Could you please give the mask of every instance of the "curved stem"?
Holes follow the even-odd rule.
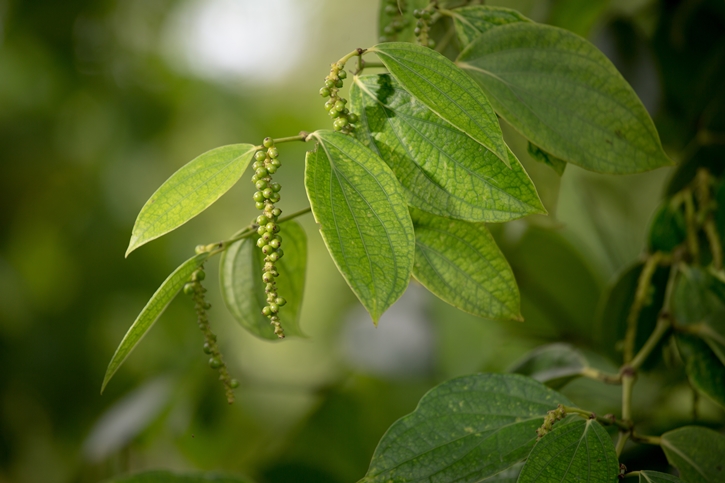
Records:
[[[289,142],[298,141],[306,142],[309,135],[309,133],[305,131],[301,131],[297,136],[292,136],[280,138],[273,139],[274,143],[277,144]]]
[[[609,384],[615,384],[613,385],[621,384],[622,378],[622,374],[610,374],[590,367],[586,367],[581,370],[580,375],[587,378],[600,381]]]
[[[631,437],[633,441],[646,444],[661,446],[662,442],[662,438],[661,437],[645,435],[639,435],[632,431]]]
[[[617,443],[615,449],[615,451],[618,457],[620,456],[625,446],[627,440],[631,432],[627,431],[620,431],[619,434]]]
[[[574,407],[562,406],[566,414],[575,414],[587,419],[595,419],[603,425],[613,425],[625,431],[631,431],[632,427],[631,421],[619,420],[613,417],[603,416],[605,417],[598,416],[593,412]]]
[[[637,326],[640,313],[646,301],[652,277],[656,269],[666,256],[661,252],[656,252],[648,257],[639,278],[634,301],[630,309],[627,320],[627,326],[624,344],[624,361],[627,365],[634,356],[634,350],[637,331]]]

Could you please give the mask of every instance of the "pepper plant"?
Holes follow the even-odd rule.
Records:
[[[177,228],[209,207],[241,179],[251,163],[254,204],[261,214],[227,240],[203,244],[162,283],[124,337],[108,367],[103,388],[174,297],[182,291],[193,299],[210,367],[218,371],[229,404],[239,383],[230,375],[209,324],[204,265],[220,254],[220,288],[227,308],[245,329],[269,341],[300,335],[299,318],[307,264],[306,233],[294,219],[311,212],[334,263],[375,324],[408,287],[412,277],[438,297],[461,310],[490,320],[521,321],[520,298],[514,274],[487,226],[546,212],[533,182],[503,138],[501,123],[505,122],[529,141],[529,154],[561,175],[569,163],[591,171],[612,175],[639,173],[673,164],[663,150],[657,130],[637,95],[606,57],[588,41],[569,31],[533,22],[514,10],[443,0],[384,0],[380,6],[379,44],[355,49],[332,64],[320,91],[333,128],[217,148],[196,157],[169,178],[149,199],[136,219],[127,253]],[[653,220],[643,261],[621,276],[601,315],[609,327],[603,338],[622,349],[620,370],[608,372],[592,367],[579,349],[561,343],[539,348],[518,362],[510,374],[476,374],[447,381],[426,394],[415,411],[394,424],[383,437],[361,482],[614,482],[621,478],[650,482],[725,482],[725,436],[711,429],[690,424],[659,435],[643,434],[632,416],[632,397],[638,375],[666,348],[682,362],[693,389],[725,408],[725,277],[722,240],[725,230],[725,186],[721,170],[684,166]],[[276,206],[284,190],[272,177],[286,161],[284,143],[309,142],[303,181],[310,206],[286,215]],[[621,412],[597,415],[556,391],[577,376],[622,388]],[[618,460],[627,442],[660,446],[675,473],[627,470]]]

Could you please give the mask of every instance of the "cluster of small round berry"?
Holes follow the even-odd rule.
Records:
[[[431,10],[427,9],[418,9],[414,10],[413,15],[417,20],[416,26],[414,30],[414,34],[417,38],[418,44],[423,46],[427,46],[430,48],[434,48],[436,44],[434,40],[429,37],[431,15]]]
[[[198,325],[205,337],[205,342],[203,346],[204,353],[210,355],[209,366],[219,372],[219,379],[225,386],[226,397],[229,404],[234,403],[234,393],[231,391],[239,386],[238,381],[230,377],[225,363],[217,343],[217,337],[211,330],[208,318],[207,311],[211,308],[211,304],[205,301],[205,297],[206,289],[202,286],[202,282],[205,278],[205,273],[203,268],[199,268],[193,272],[190,282],[186,283],[183,289],[184,293],[190,296],[194,301]]]
[[[384,12],[391,17],[391,21],[383,28],[383,34],[379,38],[379,42],[388,42],[397,40],[398,35],[408,24],[408,20],[404,15],[406,11],[405,0],[385,0]]]
[[[264,138],[263,144],[266,149],[256,152],[253,166],[255,173],[252,180],[257,190],[253,196],[256,208],[264,212],[256,218],[258,238],[257,245],[265,256],[262,279],[266,286],[267,304],[262,310],[262,314],[270,319],[270,323],[274,326],[274,333],[280,338],[284,338],[284,332],[278,314],[280,307],[286,304],[285,299],[278,296],[276,282],[276,278],[279,274],[275,267],[275,263],[285,255],[281,247],[282,239],[278,234],[280,228],[277,221],[282,211],[274,205],[280,200],[280,184],[272,181],[272,176],[281,165],[278,156],[278,152],[271,137]]]
[[[325,104],[325,108],[328,112],[329,116],[334,119],[333,125],[335,130],[347,134],[352,133],[355,129],[355,124],[358,120],[357,115],[351,112],[346,108],[347,100],[343,98],[339,95],[339,89],[343,87],[343,81],[347,76],[344,65],[338,62],[331,64],[331,69],[330,73],[325,79],[325,86],[321,88],[319,92],[322,97],[329,97]]]

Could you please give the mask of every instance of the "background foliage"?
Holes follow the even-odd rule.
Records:
[[[559,25],[589,38],[613,60],[653,116],[668,154],[683,164],[674,183],[667,185],[672,169],[625,177],[595,175],[570,165],[562,178],[527,155],[527,143],[504,126],[508,142],[533,178],[552,217],[535,216],[491,229],[514,269],[521,290],[523,323],[485,321],[455,310],[414,287],[373,327],[329,259],[310,217],[300,219],[308,234],[310,260],[300,327],[310,338],[271,345],[242,332],[217,298],[210,314],[234,374],[241,380],[237,404],[228,407],[207,367],[189,300],[176,299],[143,345],[131,356],[102,397],[97,394],[109,356],[147,298],[196,243],[224,238],[254,217],[250,187],[242,183],[205,214],[176,232],[123,258],[134,216],[156,187],[189,159],[213,147],[283,135],[327,124],[316,91],[329,63],[355,47],[374,45],[377,2],[327,0],[99,1],[0,1],[0,393],[0,481],[94,482],[123,472],[150,468],[226,470],[245,473],[261,482],[295,481],[348,482],[363,477],[380,436],[398,417],[410,412],[427,388],[452,377],[477,371],[504,371],[529,349],[555,339],[614,351],[615,340],[606,338],[610,317],[596,318],[614,275],[631,269],[645,243],[646,227],[664,191],[677,191],[697,163],[722,171],[725,113],[725,8],[720,1],[504,1],[487,3],[515,8],[535,20]],[[638,383],[636,408],[655,408],[632,416],[657,435],[692,420],[692,394],[679,366],[645,374]],[[302,176],[305,145],[291,145],[282,152],[287,164],[278,177],[285,186],[284,210],[306,207]],[[601,414],[617,411],[619,394],[581,379],[561,392]],[[703,398],[697,421],[717,428],[725,415]],[[640,446],[650,469],[665,464],[661,450]]]

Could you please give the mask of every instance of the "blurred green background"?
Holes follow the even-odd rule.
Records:
[[[522,292],[523,323],[483,321],[446,306],[415,284],[375,328],[333,266],[310,215],[301,220],[309,236],[309,267],[301,324],[309,338],[271,344],[248,335],[228,315],[214,286],[216,267],[208,265],[212,323],[233,374],[241,381],[236,404],[228,407],[214,373],[209,370],[190,301],[178,298],[100,396],[99,391],[105,368],[119,341],[149,296],[172,269],[191,254],[195,245],[226,238],[253,218],[252,185],[243,181],[208,211],[179,230],[123,258],[135,216],[147,198],[171,173],[200,153],[219,145],[285,136],[329,126],[317,91],[332,62],[355,48],[376,43],[377,0],[0,0],[0,482],[95,482],[122,473],[150,468],[221,470],[244,473],[261,482],[351,482],[363,477],[377,441],[395,419],[413,410],[422,393],[445,379],[477,371],[503,371],[525,352],[548,341],[566,340],[597,350],[607,326],[596,322],[602,298],[614,277],[637,260],[644,249],[647,225],[673,169],[626,177],[597,176],[569,165],[563,178],[527,157],[525,142],[508,128],[508,141],[525,164],[553,215],[491,227],[515,270]],[[513,0],[486,2],[516,8],[533,19],[565,27],[591,39],[615,62],[654,116],[667,151],[676,161],[723,163],[722,143],[697,133],[725,132],[725,3],[715,0]],[[656,432],[689,420],[691,394],[679,371],[665,385],[656,372],[638,383],[637,417]],[[282,146],[283,209],[288,213],[307,206],[302,180],[305,144]],[[584,406],[603,412],[617,412],[619,389],[576,381],[564,390]],[[701,421],[722,421],[723,413],[703,402]],[[617,354],[610,346],[601,366],[618,365]],[[649,451],[650,461],[662,461],[657,449]]]

